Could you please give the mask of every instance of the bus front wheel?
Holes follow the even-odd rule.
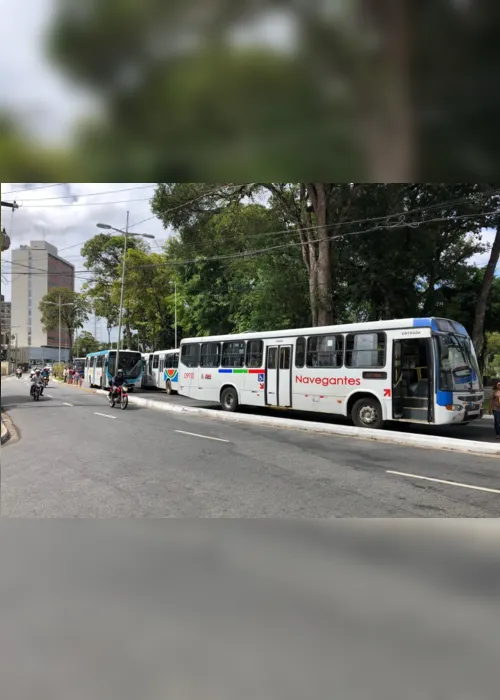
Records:
[[[233,387],[226,387],[223,391],[221,395],[221,404],[223,409],[230,412],[233,412],[237,410],[239,402],[237,392]]]
[[[382,410],[380,404],[376,399],[369,397],[364,397],[357,400],[352,409],[351,416],[355,426],[365,428],[379,429],[383,427],[383,423]]]

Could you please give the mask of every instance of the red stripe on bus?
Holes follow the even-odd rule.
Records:
[[[264,374],[265,372],[265,370],[261,369],[249,369],[248,372],[250,374]]]

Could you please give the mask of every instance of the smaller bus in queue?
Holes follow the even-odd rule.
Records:
[[[79,374],[79,375],[83,377],[85,372],[86,359],[87,358],[84,357],[80,358],[73,358],[73,367]]]
[[[116,365],[116,350],[105,350],[87,354],[85,362],[85,381],[88,386],[93,387],[97,386],[103,389],[108,387],[117,370]],[[119,368],[124,371],[129,390],[132,391],[135,386],[140,386],[142,378],[142,357],[140,352],[128,350],[120,350],[119,355]]]
[[[474,346],[465,328],[459,323],[449,319],[429,317],[388,320],[331,326],[182,339],[179,366],[179,394],[200,400],[220,402],[224,410],[233,411],[242,405],[327,413],[350,417],[357,427],[380,428],[387,421],[443,425],[447,424],[462,425],[481,418],[483,413],[484,392]]]
[[[157,388],[165,390],[167,394],[177,393],[178,379],[179,349],[172,349],[168,350],[161,350],[149,353],[144,353],[142,356],[143,362],[142,387],[147,388]]]

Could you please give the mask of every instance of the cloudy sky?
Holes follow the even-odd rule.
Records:
[[[16,200],[20,208],[13,213],[5,209],[1,220],[12,240],[11,249],[2,255],[2,292],[9,301],[11,297],[9,269],[12,249],[35,240],[45,240],[56,246],[60,255],[74,265],[76,271],[84,270],[83,261],[79,253],[83,243],[101,231],[95,226],[99,221],[121,229],[125,228],[128,210],[131,230],[135,232],[153,234],[155,239],[148,242],[153,250],[160,250],[171,233],[166,231],[161,223],[151,212],[149,201],[156,185],[151,183],[65,183],[49,186],[39,183],[1,183],[2,198],[9,201]],[[80,278],[76,272],[76,289],[80,290],[84,282],[83,273]],[[88,330],[94,331],[94,321],[88,324]],[[105,327],[102,323],[102,339],[106,338]],[[100,331],[98,323],[98,336]]]

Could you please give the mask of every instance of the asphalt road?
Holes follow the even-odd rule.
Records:
[[[52,384],[40,402],[31,401],[25,380],[10,379],[2,381],[2,403],[20,433],[20,440],[9,442],[2,450],[2,477],[1,510],[3,516],[50,517],[285,517],[314,518],[367,517],[497,517],[500,513],[500,494],[487,489],[500,490],[500,467],[497,459],[326,436],[255,426],[222,423],[215,420],[143,409],[131,404],[127,410],[110,409],[105,397],[60,384]],[[453,484],[418,479],[423,476]],[[411,476],[388,473],[397,471]]]
[[[10,520],[2,526],[0,581],[1,621],[0,630],[2,699],[87,700],[92,697],[125,700],[252,700],[263,698],[267,700],[498,700],[500,684],[500,619],[498,592],[500,585],[499,527],[477,528],[487,521],[431,521],[365,522],[249,521],[50,521],[33,526],[23,521]]]
[[[482,442],[496,442],[492,419],[486,415],[483,419],[474,421],[464,426],[431,426],[408,423],[390,422],[386,424],[385,429],[402,432],[427,435],[433,435],[458,439],[475,440]],[[353,425],[350,420],[340,416],[334,416],[327,414],[296,411],[278,411],[266,408],[242,407],[241,411],[257,415],[286,417],[291,420],[308,420],[333,424]],[[133,393],[139,396],[167,403],[178,403],[189,406],[196,406],[214,410],[222,410],[219,404],[198,401],[177,395],[167,396],[164,391],[153,389],[142,389]]]

